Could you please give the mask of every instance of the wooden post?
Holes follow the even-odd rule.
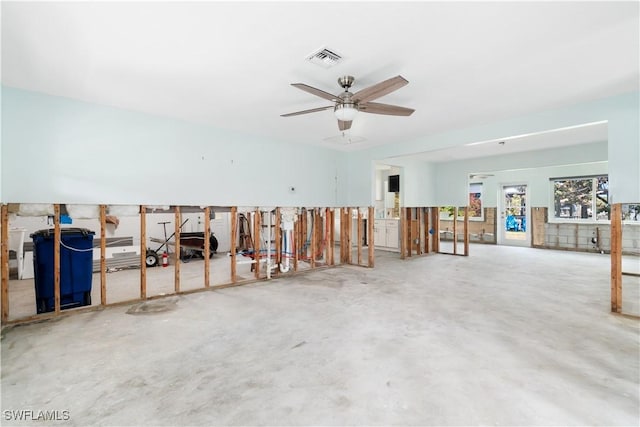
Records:
[[[347,263],[352,265],[353,261],[352,251],[353,229],[352,208],[347,208],[346,216],[347,218],[347,237],[348,241],[347,248]]]
[[[204,284],[205,288],[210,287],[210,254],[211,250],[210,245],[210,207],[206,206],[204,209],[204,267]]]
[[[439,210],[440,210],[438,206],[431,208],[431,219],[433,232],[432,237],[432,243],[433,251],[437,253],[441,251],[439,246],[440,242],[440,237],[439,228],[440,224],[439,215]]]
[[[426,207],[423,208],[424,231],[424,252],[428,254],[430,251],[430,240],[429,235],[430,237],[429,228],[429,224],[430,208]]]
[[[617,313],[622,312],[622,212],[620,203],[610,204],[611,208],[611,259],[611,311]]]
[[[106,284],[106,206],[101,204],[99,208],[100,208],[100,229],[101,227],[100,236],[100,276],[101,298],[101,305],[107,305]]]
[[[400,219],[401,227],[401,239],[400,237],[401,247],[400,249],[401,253],[401,259],[405,259],[407,251],[408,228],[407,219],[407,212],[404,206],[401,210],[401,215]]]
[[[362,217],[362,213],[359,207],[357,209],[357,225],[358,229],[357,238],[357,261],[358,265],[362,265],[362,243],[364,235],[364,226]]]
[[[294,271],[297,271],[299,254],[298,253],[298,248],[299,230],[301,219],[301,214],[295,214],[294,217],[294,224],[293,233],[291,244],[292,242],[293,265]]]
[[[252,213],[253,223],[253,230],[252,237],[253,235],[254,257],[254,267],[253,271],[255,279],[259,279],[260,275],[261,243],[261,217],[260,213],[258,209]]]
[[[368,231],[368,242],[367,240],[368,248],[368,266],[373,269],[374,265],[374,247],[375,243],[374,236],[374,207],[370,206],[368,209],[368,217],[367,221]]]
[[[335,256],[335,210],[327,208],[328,222],[328,265],[334,265],[335,263],[334,254]]]
[[[54,303],[55,313],[59,314],[61,309],[60,280],[60,247],[61,241],[60,218],[60,205],[55,203],[54,208]]]
[[[457,232],[458,212],[458,207],[454,207],[453,218],[453,254],[456,255],[457,253]]]
[[[1,243],[1,296],[2,300],[1,305],[1,318],[3,324],[8,320],[9,310],[8,281],[9,283],[9,244],[8,205],[2,203],[1,208]]]
[[[181,214],[179,205],[174,207],[175,213],[175,236],[174,234],[175,242],[175,253],[174,276],[174,282],[175,292],[178,293],[180,292],[180,260],[181,248],[180,244],[181,224]]]
[[[231,254],[230,261],[231,263],[230,268],[231,282],[234,283],[237,281],[237,270],[236,257],[238,238],[238,218],[237,207],[233,206],[235,207],[231,207],[231,233],[230,238],[231,242],[230,249]]]
[[[464,256],[469,256],[469,209],[466,205],[464,208]]]
[[[140,252],[141,256],[140,263],[141,261],[140,280],[140,299],[146,299],[146,206],[140,206]]]
[[[311,210],[312,221],[311,240],[310,245],[311,243],[311,254],[310,267],[315,269],[315,264],[317,253],[316,254],[317,246],[317,221],[316,210],[315,208]]]
[[[280,266],[282,262],[282,240],[281,219],[280,208],[276,208],[275,211],[275,252],[276,252],[275,256],[275,260],[276,266]],[[274,271],[279,272],[279,268]]]

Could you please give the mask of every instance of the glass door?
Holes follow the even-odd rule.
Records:
[[[530,246],[530,225],[528,220],[529,212],[527,203],[528,195],[527,184],[514,184],[510,185],[501,185],[501,218],[498,224],[498,235],[499,239],[498,243],[503,245],[524,246]]]

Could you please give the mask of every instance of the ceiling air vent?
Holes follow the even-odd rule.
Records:
[[[311,62],[324,68],[329,68],[338,64],[342,60],[342,56],[333,50],[326,48],[321,48],[320,50],[316,51],[311,54],[307,56],[307,60]]]

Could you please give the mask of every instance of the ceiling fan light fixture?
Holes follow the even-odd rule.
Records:
[[[353,103],[342,103],[336,105],[334,109],[334,113],[337,119],[341,121],[352,121],[356,116],[358,112],[357,106]]]

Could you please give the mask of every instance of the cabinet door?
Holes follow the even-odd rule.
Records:
[[[398,221],[387,221],[386,234],[386,246],[395,249],[399,248],[399,238]]]
[[[374,246],[386,246],[386,228],[384,220],[374,220]]]

